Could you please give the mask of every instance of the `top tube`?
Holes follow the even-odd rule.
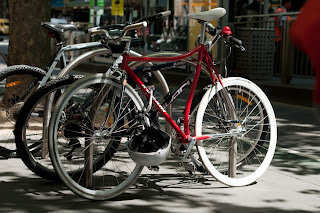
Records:
[[[187,58],[200,51],[206,49],[204,45],[199,45],[199,46],[192,50],[191,51],[179,56],[171,57],[133,57],[129,56],[128,61],[128,62],[133,61],[137,61],[154,62],[169,62],[178,61]]]

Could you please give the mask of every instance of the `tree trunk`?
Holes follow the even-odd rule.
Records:
[[[50,57],[50,39],[48,36],[48,31],[40,25],[41,21],[49,21],[51,14],[51,0],[9,0],[10,20],[10,35],[8,53],[8,65],[15,65],[22,64],[44,68]],[[8,100],[12,99],[12,94],[16,97],[22,97],[22,93],[25,93],[26,89],[33,80],[31,76],[25,75],[20,75],[7,79],[7,84],[13,81],[17,81],[22,82],[20,86],[6,88],[6,91],[4,95],[3,104],[8,107],[14,103]],[[15,100],[19,102],[24,100]]]
[[[21,64],[25,64],[40,67],[44,67],[49,59],[50,55],[50,41],[48,35],[47,30],[40,26],[41,21],[50,21],[51,1],[49,0],[9,0],[10,16],[10,34],[8,54],[8,59],[9,65]]]

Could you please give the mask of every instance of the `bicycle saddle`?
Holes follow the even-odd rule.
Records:
[[[210,22],[220,18],[226,14],[226,10],[224,8],[218,7],[220,8],[215,8],[211,10],[203,12],[193,13],[188,14],[187,17],[191,19],[194,19],[202,21]]]
[[[76,31],[78,30],[77,27],[71,24],[54,24],[50,22],[41,22],[41,26],[42,26],[60,34],[65,32],[66,31]]]

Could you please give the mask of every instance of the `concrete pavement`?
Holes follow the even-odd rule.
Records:
[[[176,170],[177,162],[170,158],[165,164],[160,166],[160,172],[150,172],[147,168],[132,189],[110,201],[94,202],[82,199],[73,194],[61,184],[48,181],[40,178],[32,174],[19,159],[0,160],[0,212],[202,212],[292,212],[320,212],[320,162],[319,158],[320,148],[320,136],[319,125],[314,119],[312,108],[289,105],[281,103],[272,103],[278,118],[279,132],[278,148],[271,166],[256,184],[244,187],[234,188],[227,187],[208,176],[201,176],[193,178],[177,174]]]
[[[24,167],[19,159],[9,159],[11,160],[1,161],[0,167],[2,172],[0,186],[1,190],[0,209],[1,212],[200,212],[204,213],[209,212],[320,212],[320,188],[315,178],[320,176],[315,174],[313,183],[304,179],[304,175],[296,175],[292,172],[284,171],[276,165],[271,166],[270,168],[256,184],[250,186],[237,188],[230,188],[218,183],[211,178],[206,179],[204,178],[195,180],[176,175],[173,170],[167,165],[160,168],[167,171],[159,174],[142,175],[133,189],[110,201],[97,202],[93,202],[81,199],[67,190],[60,184],[47,181],[36,177]]]

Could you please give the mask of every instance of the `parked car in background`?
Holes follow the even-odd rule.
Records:
[[[0,34],[9,34],[9,20],[7,19],[0,19]]]

